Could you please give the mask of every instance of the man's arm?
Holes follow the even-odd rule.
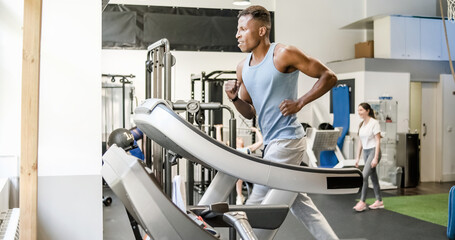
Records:
[[[236,70],[237,80],[230,80],[225,83],[225,91],[229,99],[233,100],[233,103],[236,108],[244,117],[248,119],[252,119],[256,115],[255,110],[252,104],[252,100],[243,83],[242,76],[243,62],[239,63]]]
[[[319,78],[312,88],[312,89],[297,100],[293,100],[285,99],[280,105],[280,110],[284,116],[290,115],[296,113],[301,110],[304,106],[320,97],[330,90],[337,83],[337,78],[334,73],[317,59],[308,56],[294,46],[281,46],[277,51],[274,61],[277,65],[277,70],[283,69],[298,70],[307,75],[314,78]]]

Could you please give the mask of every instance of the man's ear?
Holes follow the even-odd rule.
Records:
[[[259,28],[259,34],[261,37],[265,36],[266,32],[267,32],[267,28],[264,26],[263,26]]]

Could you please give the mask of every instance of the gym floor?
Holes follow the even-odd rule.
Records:
[[[370,240],[399,239],[423,239],[427,240],[434,239],[447,239],[446,234],[446,227],[417,219],[384,209],[380,210],[368,210],[359,214],[352,209],[360,195],[356,194],[344,195],[324,195],[310,194],[314,202],[329,222],[340,239],[366,239]],[[455,182],[450,182],[446,183],[421,183],[415,188],[404,188],[396,190],[386,190],[382,191],[382,196],[386,197],[410,195],[419,195],[443,193],[448,193]],[[306,229],[295,225],[296,229],[284,232],[280,231],[283,235],[275,239],[314,239]],[[369,189],[367,197],[374,197],[373,190]],[[292,217],[286,220],[292,219],[295,224],[299,224]]]
[[[423,239],[427,240],[436,239],[447,239],[446,234],[446,227],[424,221],[387,210],[370,210],[360,213],[355,212],[352,208],[355,204],[359,194],[339,195],[329,195],[309,194],[317,206],[329,222],[334,230],[341,239],[366,239],[370,240],[397,239]],[[111,196],[113,201],[111,206],[104,206],[104,239],[107,240],[134,240],[134,238],[123,206],[109,188],[104,188],[104,196]],[[416,188],[404,188],[393,190],[382,190],[383,197],[421,195],[443,193],[448,193],[455,182],[449,182],[445,183],[420,183]],[[275,239],[291,240],[292,239],[314,239],[307,229],[300,224],[293,215],[289,213],[288,217],[276,235]],[[228,233],[227,229],[220,229],[223,239],[228,239]],[[374,196],[373,191],[369,189],[368,197]]]

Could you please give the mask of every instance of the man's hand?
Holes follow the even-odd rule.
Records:
[[[237,96],[240,88],[240,82],[239,82],[236,80],[230,80],[226,82],[225,83],[225,91],[229,99],[233,99]]]
[[[279,106],[281,112],[283,116],[286,116],[294,114],[301,110],[302,107],[300,101],[299,100],[293,101],[295,100],[292,100],[284,99]]]

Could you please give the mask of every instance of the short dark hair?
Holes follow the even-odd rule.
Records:
[[[270,13],[268,10],[261,6],[257,5],[253,5],[239,12],[238,18],[243,17],[241,16],[251,15],[253,19],[261,22],[265,25],[269,33],[271,29],[271,18]]]

